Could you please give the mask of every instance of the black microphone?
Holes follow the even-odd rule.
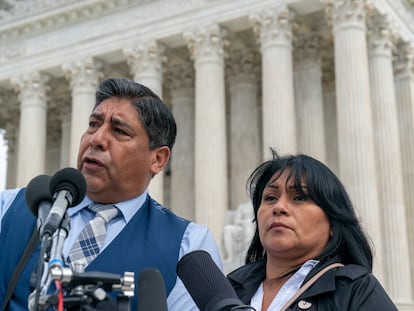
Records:
[[[50,181],[52,177],[48,175],[40,175],[35,177],[31,180],[27,186],[25,195],[25,199],[29,209],[34,216],[37,217],[37,228],[39,233],[43,231],[43,227],[45,223],[46,219],[49,214],[52,204],[52,198],[50,194],[49,189]]]
[[[228,280],[220,270],[215,263],[208,252],[201,250],[197,250],[184,255],[177,264],[177,274],[180,278],[196,304],[201,311],[219,311],[242,310],[255,310],[251,307],[243,304]]]
[[[77,170],[73,168],[64,168],[55,173],[50,180],[49,192],[54,201],[52,207],[44,225],[43,232],[52,235],[57,228],[59,228],[68,207],[71,207],[80,203],[83,199],[86,193],[86,181],[82,174]]]
[[[167,300],[165,284],[160,271],[154,268],[147,268],[140,273],[138,281],[138,311],[168,311]]]

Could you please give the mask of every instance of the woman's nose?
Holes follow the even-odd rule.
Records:
[[[286,198],[284,197],[286,196],[281,196],[275,203],[273,206],[273,213],[274,215],[278,215],[287,214],[288,212],[287,205],[288,203]]]

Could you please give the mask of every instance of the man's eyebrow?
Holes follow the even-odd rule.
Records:
[[[122,120],[118,118],[112,118],[111,121],[112,124],[118,126],[127,128],[131,130],[135,130],[134,129],[129,123]]]
[[[97,113],[93,112],[95,113],[91,113],[90,118],[93,118],[99,120],[103,120],[103,118],[104,118],[102,114]]]

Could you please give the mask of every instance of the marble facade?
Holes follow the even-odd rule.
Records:
[[[149,193],[179,214],[209,226],[219,244],[223,241],[223,230],[229,213],[248,200],[245,190],[246,179],[255,166],[269,155],[269,146],[275,147],[280,153],[307,153],[323,161],[338,174],[350,193],[358,213],[375,245],[374,271],[401,310],[414,310],[414,212],[414,15],[414,0],[140,0],[2,0],[0,4],[0,128],[4,129],[8,145],[7,187],[23,186],[38,174],[53,173],[60,168],[75,165],[80,135],[86,127],[97,83],[108,76],[124,76],[145,84],[162,96],[177,118],[179,131],[169,168],[151,182]]]

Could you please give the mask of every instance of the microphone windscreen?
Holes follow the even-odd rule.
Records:
[[[50,195],[53,196],[60,191],[67,191],[71,193],[73,199],[70,206],[74,206],[80,203],[83,199],[86,193],[86,181],[84,177],[79,170],[72,168],[68,167],[60,170],[55,173],[52,178],[50,182],[50,189],[49,187]]]
[[[177,264],[177,274],[183,282],[194,301],[200,310],[205,311],[231,310],[232,307],[244,305],[239,299],[234,289],[215,263],[208,252],[201,250],[197,250],[184,255]]]
[[[38,216],[39,204],[43,201],[52,201],[52,198],[50,194],[49,189],[50,182],[52,177],[48,175],[40,175],[33,178],[28,184],[26,189],[25,198],[27,204],[32,214],[37,217]]]
[[[165,284],[161,274],[158,269],[152,268],[147,268],[140,273],[138,281],[138,311],[168,311],[167,300]]]

